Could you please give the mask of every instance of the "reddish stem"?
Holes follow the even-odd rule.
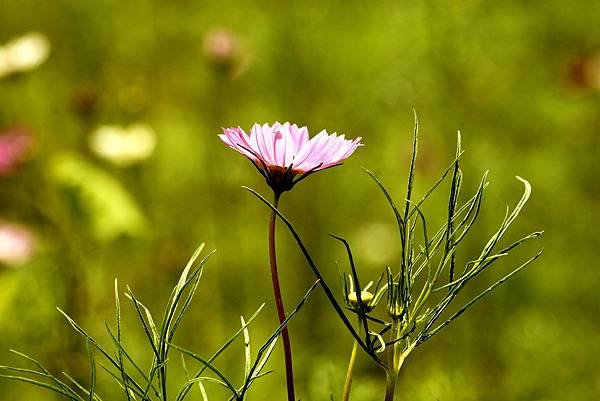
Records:
[[[275,301],[280,324],[284,322],[286,318],[280,287],[278,275],[276,256],[275,239],[276,215],[275,211],[272,211],[269,226],[269,250],[271,273]],[[288,330],[286,325],[281,332],[283,341],[286,375],[287,390],[288,396],[288,401],[295,401],[293,373],[291,347]],[[279,201],[280,194],[276,192],[273,203],[276,209]]]

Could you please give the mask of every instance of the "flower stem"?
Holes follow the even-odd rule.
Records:
[[[392,371],[388,370],[386,374],[387,384],[386,388],[385,401],[393,401],[394,399],[395,388],[397,380],[397,372]]]
[[[386,390],[385,401],[393,401],[394,397],[395,389],[399,374],[405,360],[415,347],[417,343],[416,341],[410,342],[409,340],[404,348],[399,340],[394,344],[389,356],[389,360],[386,372],[386,377],[387,383]],[[392,325],[391,335],[397,338],[399,337],[402,331],[402,325],[395,319]]]
[[[355,338],[353,345],[349,362],[348,367],[346,378],[343,391],[343,396],[342,401],[348,401],[350,396],[351,387],[353,379],[354,371],[359,344]],[[360,320],[359,318],[358,332],[358,336],[361,336],[361,331]]]
[[[277,266],[275,240],[276,214],[273,210],[270,217],[269,230],[269,250],[271,273],[274,295],[279,321],[281,325],[286,318],[280,287]],[[293,373],[291,346],[287,327],[284,327],[281,333],[283,342],[285,363],[288,401],[295,401]],[[273,205],[277,208],[279,200],[280,193],[275,192]]]
[[[343,393],[342,401],[348,401],[350,396],[350,392],[353,378],[354,370],[356,359],[358,348],[358,343],[355,339],[354,342],[351,354],[347,372]]]

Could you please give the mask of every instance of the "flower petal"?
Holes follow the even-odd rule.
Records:
[[[295,184],[294,176],[322,169],[339,164],[353,153],[361,145],[361,137],[351,140],[346,139],[345,135],[329,134],[324,129],[311,139],[307,127],[299,127],[295,124],[274,122],[274,124],[254,124],[249,136],[240,128],[224,129],[224,134],[219,136],[226,144],[252,160],[266,173],[267,183],[278,193],[290,190]],[[291,167],[291,172],[287,169]]]

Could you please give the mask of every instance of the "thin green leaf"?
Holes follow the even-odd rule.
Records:
[[[391,196],[381,181],[374,173],[367,169],[363,168],[363,172],[364,171],[373,179],[380,189],[384,195],[386,199],[394,214],[398,228],[399,233],[400,237],[400,243],[404,243],[404,222],[401,214],[400,213]]]
[[[320,281],[316,280],[296,306],[288,315],[275,331],[272,334],[258,351],[256,359],[250,370],[250,374],[246,378],[244,384],[239,393],[242,400],[243,400],[246,392],[255,379],[255,374],[258,374],[264,366],[270,355],[277,339],[290,320],[298,313],[307,300],[309,296]]]
[[[506,217],[501,225],[500,229],[493,235],[485,246],[479,258],[483,260],[489,255],[494,247],[507,230],[517,217],[530,197],[531,191],[531,186],[528,181],[518,176],[516,178],[523,183],[525,188],[523,194],[521,198],[511,213]]]
[[[185,267],[175,288],[175,292],[181,292],[186,282],[187,277],[191,268],[192,268],[194,263],[204,249],[205,245],[203,242],[196,250],[193,255],[189,260]]]
[[[162,366],[167,364],[168,360],[165,361],[160,364],[155,364],[157,360],[153,359],[153,365],[150,370],[150,372],[148,376],[148,381],[143,393],[141,397],[143,401],[149,398],[147,396],[149,392],[151,388],[160,399],[160,396],[158,392],[155,388],[153,384],[153,381],[156,374],[162,367]]]
[[[123,348],[121,342],[121,326],[120,303],[118,287],[118,282],[115,277],[114,285],[115,299],[115,304],[117,332],[116,341],[117,345],[117,360],[121,374],[125,389],[126,396],[128,401],[131,401],[131,397],[129,391],[128,392],[129,386],[127,376],[123,362]]]
[[[186,376],[186,378],[188,381],[191,380],[191,379],[187,365],[185,361],[185,357],[184,354],[181,354],[182,366]]]
[[[201,394],[203,401],[208,401],[208,396],[204,387],[203,383],[200,381],[199,380],[198,384]]]
[[[238,336],[243,333],[243,330],[250,325],[253,320],[255,319],[265,306],[264,302],[256,311],[247,321],[245,326],[241,328],[232,335],[208,360],[209,363],[212,363],[225,349],[229,347]],[[185,385],[180,391],[176,399],[178,401],[184,400],[192,386],[186,388]],[[200,377],[205,370],[207,366],[203,366],[197,373],[194,378]]]
[[[330,236],[339,241],[343,244],[347,253],[349,260],[350,267],[352,272],[352,278],[354,285],[356,289],[357,303],[357,308],[359,312],[358,316],[361,323],[363,325],[364,333],[366,333],[365,343],[370,344],[370,339],[368,323],[367,319],[365,318],[366,314],[365,308],[361,298],[362,291],[362,287],[360,284],[353,257],[350,247],[347,241],[343,238],[330,234]]]
[[[107,359],[115,368],[119,369],[119,363],[106,351],[84,330],[71,318],[63,311],[59,307],[57,309],[67,320],[71,325],[77,332],[88,340],[89,340],[90,344],[94,346],[97,350],[101,352],[103,356],[107,358]],[[137,390],[141,392],[142,390],[141,386],[132,378],[126,374],[128,381],[132,383]]]
[[[456,153],[457,159],[455,163],[451,184],[451,188],[448,203],[448,208],[447,227],[445,253],[447,253],[454,244],[454,239],[453,218],[461,185],[461,179],[462,175],[460,171],[458,156],[461,152],[461,139],[460,132],[458,132],[457,139],[457,146]],[[455,256],[454,252],[450,260],[449,277],[449,281],[453,281],[454,277],[455,263]]]
[[[178,327],[194,296],[200,281],[203,271],[204,263],[217,251],[213,250],[201,261],[198,269],[198,273],[194,279],[192,286],[183,304],[184,305],[179,308],[179,312],[171,328],[170,333],[168,340],[170,343]]]
[[[147,379],[145,373],[141,367],[135,361],[126,350],[123,346],[118,340],[118,339],[109,327],[105,321],[105,327],[107,331],[119,353],[127,359],[133,366],[136,370],[143,378],[149,382],[152,380]],[[152,385],[151,387],[154,391],[157,396],[158,392]]]
[[[411,155],[411,160],[409,168],[409,173],[407,187],[406,203],[405,204],[404,218],[403,221],[407,222],[409,218],[409,211],[412,192],[414,182],[415,168],[416,161],[418,150],[418,139],[419,123],[417,115],[415,110],[413,110],[414,114],[413,145]]]
[[[79,383],[73,378],[65,372],[62,372],[63,375],[81,391],[90,398],[87,399],[96,399],[97,401],[101,401],[100,397],[96,396],[98,395],[93,392],[90,392],[90,390],[86,388]]]
[[[126,388],[121,377],[118,376],[108,368],[108,367],[101,363],[99,363],[99,366],[114,379],[119,384],[122,389]],[[130,395],[133,393],[139,396],[145,401],[151,401],[147,398],[142,397],[143,394],[141,390],[134,386],[132,389],[130,386],[131,392],[130,390]],[[133,380],[130,378],[128,378],[129,381]]]
[[[157,346],[159,340],[158,333],[150,312],[142,303],[137,300],[129,286],[127,286],[127,291],[126,295],[132,302],[142,325],[149,342],[155,354],[158,355],[158,351]],[[143,308],[144,313],[141,312]]]
[[[41,372],[38,372],[39,375],[45,377],[49,380],[53,381],[56,386],[64,391],[71,393],[74,397],[80,398],[80,396],[67,385],[50,373],[40,362],[33,358],[27,355],[13,349],[10,349],[10,353],[11,352],[31,362],[36,365]],[[9,368],[12,369],[19,369],[17,368]],[[34,370],[29,373],[34,372]]]
[[[430,332],[424,333],[423,338],[418,341],[423,342],[434,335],[450,323],[461,315],[470,307],[486,295],[515,275],[524,268],[531,263],[537,259],[543,252],[543,248],[541,251],[514,270],[500,279],[498,280],[485,290],[480,293],[470,301],[467,303],[449,318]]]
[[[270,357],[272,353],[277,341],[279,337],[275,337],[268,346],[265,350],[261,358],[257,362],[256,367],[250,378],[252,380],[256,379],[260,374],[261,371]]]
[[[96,376],[96,364],[92,349],[90,345],[89,341],[86,341],[86,348],[90,364],[91,373],[91,377],[89,395],[89,401],[93,401],[94,398],[100,399],[95,396]]]
[[[58,387],[50,385],[50,384],[24,377],[0,374],[0,378],[12,380],[20,381],[38,386],[44,388],[51,390],[68,398],[75,401],[83,401],[80,397],[76,397]]]
[[[248,376],[251,366],[251,357],[250,340],[249,331],[244,319],[243,316],[240,316],[241,324],[243,328],[244,345],[245,351],[245,364],[244,377]]]
[[[173,290],[168,302],[168,307],[166,308],[160,331],[157,361],[161,366],[158,372],[162,393],[163,401],[167,401],[167,365],[162,363],[168,359],[169,346],[175,331],[197,287],[201,274],[203,270],[203,266],[207,259],[214,252],[212,252],[199,263],[199,267],[192,271],[191,270],[204,247],[203,243],[190,259],[183,271],[177,284]],[[179,317],[175,317],[178,309],[179,303],[186,289],[191,284],[192,288],[180,311]]]
[[[455,245],[459,244],[473,224],[476,217],[479,211],[483,190],[487,185],[486,176],[487,178],[487,172],[486,172],[480,186],[473,197],[470,199],[456,211],[452,220],[453,221],[457,220],[465,211],[468,211],[464,219],[457,225],[455,231],[462,228],[467,221],[473,210],[476,210],[475,214],[473,215],[468,227],[464,228],[464,232],[455,240]],[[430,258],[435,254],[443,242],[444,235],[443,234],[447,232],[447,222],[440,227],[440,228],[428,243]],[[423,261],[416,270],[412,278],[413,282],[427,264],[427,261]],[[424,252],[419,252],[412,263],[416,263],[424,256]],[[413,209],[414,211],[418,210],[418,204]]]
[[[232,393],[234,395],[238,398],[238,394],[236,389],[226,376],[218,369],[207,360],[203,358],[191,351],[171,343],[170,346],[183,353],[191,357],[199,362],[205,366],[214,373],[225,383],[227,387]]]

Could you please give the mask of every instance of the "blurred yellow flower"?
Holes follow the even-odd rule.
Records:
[[[89,145],[91,150],[99,157],[121,167],[129,166],[140,162],[151,156],[154,151],[156,144],[156,135],[152,128],[144,124],[136,124],[125,128],[117,126],[104,125],[100,127],[93,132],[89,139]]]
[[[50,43],[46,36],[40,33],[32,32],[13,40],[2,47],[0,45],[0,78],[17,73],[26,72],[34,69],[46,61],[50,52]]]

